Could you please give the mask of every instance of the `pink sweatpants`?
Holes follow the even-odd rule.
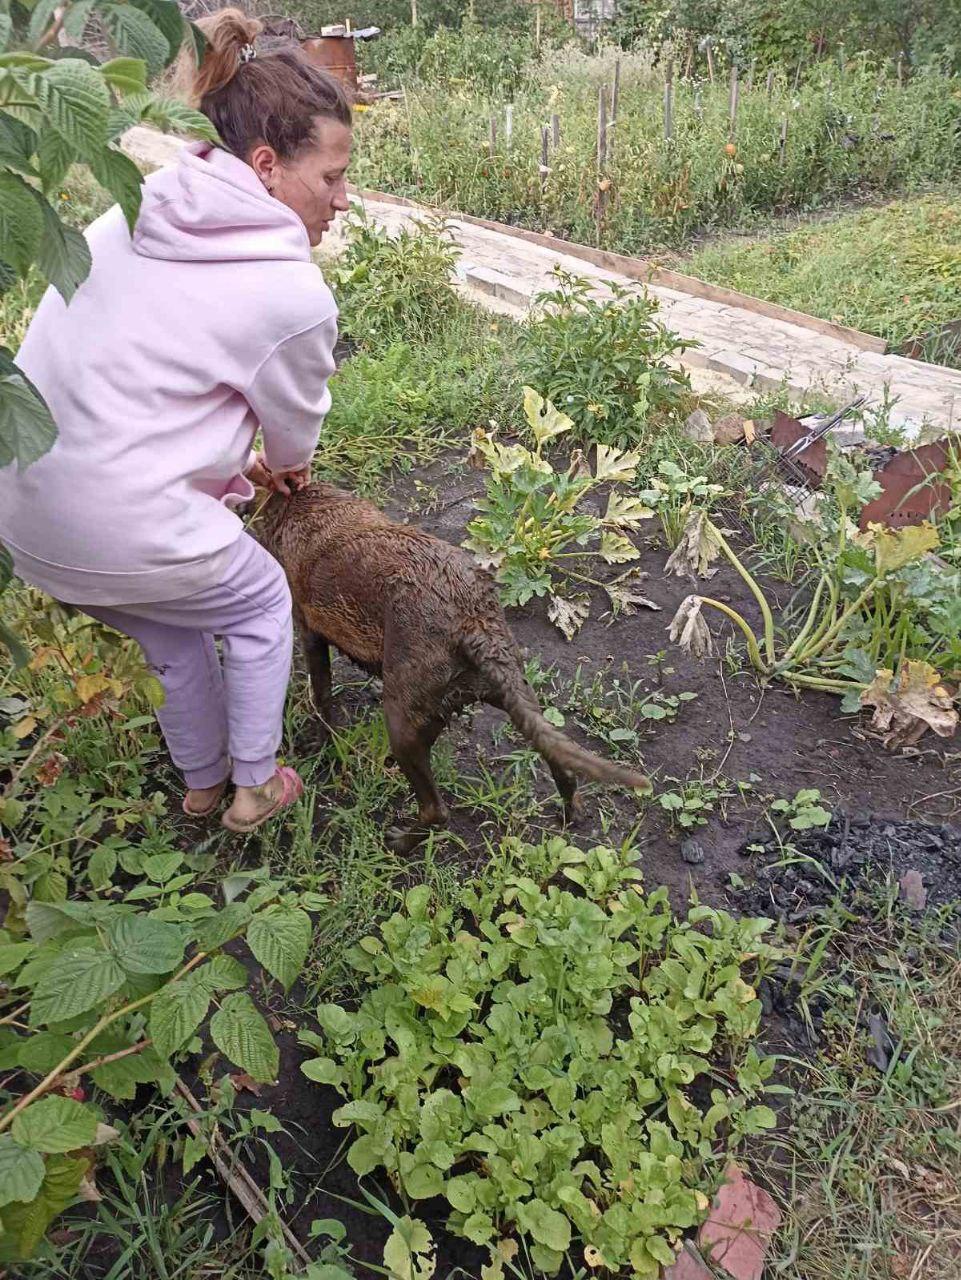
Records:
[[[188,788],[210,788],[231,776],[238,786],[260,786],[273,775],[283,729],[284,708],[292,660],[292,602],[286,578],[279,564],[250,535],[242,534],[221,584],[177,600],[119,607],[82,606],[87,614],[137,641],[164,688],[167,698],[157,717],[173,761],[184,774]],[[215,647],[215,637],[222,637],[223,665]]]

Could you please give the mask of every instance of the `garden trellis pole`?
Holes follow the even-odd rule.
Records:
[[[664,139],[669,142],[673,136],[673,98],[674,90],[673,67],[673,60],[668,59],[665,64],[664,95]]]
[[[731,138],[734,137],[736,129],[736,122],[739,100],[739,78],[737,65],[732,67],[731,74],[729,96],[729,130]]]
[[[786,115],[782,121],[779,143],[779,163],[782,168],[785,164],[786,160],[786,150],[788,134],[788,118]]]
[[[597,156],[596,232],[597,243],[600,245],[606,201],[605,172],[607,161],[607,87],[601,84],[598,91]]]
[[[547,125],[541,127],[540,183],[541,192],[542,198],[546,189],[549,170],[548,160],[549,158],[549,130]]]
[[[773,91],[775,75],[775,70],[773,67],[767,72],[766,91],[766,96],[770,99],[772,95]]]
[[[560,122],[558,113],[553,113],[551,117],[552,143],[554,149],[559,148],[561,136],[560,131]]]

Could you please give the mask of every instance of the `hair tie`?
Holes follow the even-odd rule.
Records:
[[[239,59],[240,65],[245,65],[257,57],[256,50],[252,43],[246,43],[241,48],[239,52]]]

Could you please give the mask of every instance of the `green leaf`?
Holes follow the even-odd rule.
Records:
[[[521,1101],[516,1092],[506,1085],[494,1082],[483,1086],[471,1086],[464,1091],[465,1100],[478,1116],[485,1118],[492,1118],[521,1109]]]
[[[108,940],[119,961],[127,972],[141,974],[167,974],[179,967],[183,960],[185,947],[185,933],[180,926],[141,915],[126,915],[112,922],[108,930]]]
[[[15,461],[22,471],[49,451],[57,437],[57,429],[48,408],[33,386],[23,375],[18,373],[0,376],[0,469]]]
[[[43,1182],[36,1197],[29,1204],[13,1204],[6,1207],[2,1215],[3,1233],[0,1237],[0,1261],[20,1260],[29,1256],[36,1250],[52,1221],[74,1201],[90,1162],[86,1159],[55,1155],[46,1160]]]
[[[274,904],[254,916],[247,929],[246,939],[252,953],[265,969],[288,989],[300,973],[306,959],[312,933],[310,917],[300,908]]]
[[[162,1093],[167,1091],[164,1087],[169,1070],[167,1062],[152,1047],[138,1053],[103,1064],[91,1072],[91,1079],[96,1086],[118,1101],[134,1100],[139,1086],[149,1083],[159,1083]]]
[[[153,98],[147,109],[146,117],[149,122],[165,131],[172,129],[199,137],[215,143],[219,141],[219,134],[209,118],[199,111],[176,99],[162,98]]]
[[[150,855],[143,859],[142,866],[144,874],[152,881],[157,884],[165,884],[175,876],[183,863],[183,854],[177,851],[171,851]]]
[[[42,274],[59,292],[67,303],[88,274],[91,263],[91,256],[86,239],[80,232],[63,224],[55,211],[46,200],[40,200],[43,217],[44,231],[37,257],[37,266]]]
[[[93,1109],[71,1098],[53,1094],[32,1104],[16,1116],[11,1127],[11,1136],[21,1146],[45,1153],[64,1154],[90,1144],[96,1133],[98,1119]]]
[[[19,967],[36,948],[33,942],[22,942],[20,943],[0,943],[0,976],[5,976],[11,973]]]
[[[170,58],[170,44],[160,29],[144,12],[130,4],[105,4],[98,7],[97,12],[121,53],[135,59],[143,59],[152,75],[160,73]]]
[[[241,963],[233,957],[225,954],[215,956],[197,972],[202,979],[215,991],[238,990],[246,987],[248,979],[247,972]]]
[[[429,1230],[422,1221],[405,1216],[395,1220],[393,1230],[384,1247],[384,1264],[393,1280],[429,1280],[435,1270],[434,1247]]]
[[[212,994],[211,986],[203,979],[202,972],[190,974],[162,989],[151,1002],[149,1018],[149,1033],[159,1054],[167,1058],[180,1050],[206,1017]]]
[[[5,622],[0,619],[0,644],[8,650],[13,667],[20,670],[26,667],[30,660],[30,654],[21,641]]]
[[[185,37],[187,24],[176,0],[130,0],[130,3],[143,12],[162,33],[168,45],[168,61],[177,54]]]
[[[65,1021],[94,1008],[119,989],[126,979],[125,971],[109,953],[91,948],[81,948],[64,952],[57,958],[36,985],[30,1013],[30,1024],[34,1026]]]
[[[49,195],[59,191],[71,167],[78,158],[76,149],[56,132],[48,129],[42,131],[37,148],[37,163],[44,192]]]
[[[224,907],[217,915],[201,922],[196,927],[196,937],[199,948],[206,952],[217,950],[244,931],[251,917],[250,909],[245,903],[233,902]]]
[[[31,1201],[37,1194],[44,1179],[44,1163],[38,1151],[23,1149],[10,1134],[4,1133],[0,1138],[0,1207],[15,1202]]]
[[[227,997],[210,1022],[210,1034],[217,1047],[233,1062],[258,1082],[271,1083],[276,1079],[279,1067],[279,1051],[267,1024],[247,993],[236,993]]]
[[[60,1063],[75,1046],[75,1042],[72,1037],[62,1033],[48,1032],[39,1032],[29,1036],[22,1044],[18,1054],[18,1063],[23,1069],[33,1073],[45,1075]]]
[[[147,88],[147,67],[145,62],[140,58],[118,57],[101,65],[101,73],[113,89],[121,95],[146,92]]]
[[[345,1070],[329,1057],[320,1057],[301,1062],[301,1072],[310,1080],[316,1083],[337,1087],[342,1085],[345,1081]]]
[[[36,195],[18,175],[7,172],[0,172],[0,257],[21,275],[25,273],[36,257],[44,231],[43,217]]]
[[[403,1184],[408,1195],[415,1199],[429,1199],[444,1193],[444,1182],[443,1175],[434,1165],[422,1163],[413,1165],[403,1176]]]
[[[32,129],[20,122],[4,115],[0,115],[0,165],[13,169],[27,177],[33,174],[32,158],[38,141]]]
[[[117,854],[113,849],[107,846],[100,846],[91,856],[87,865],[87,876],[93,888],[99,890],[109,886],[116,871],[117,865]]]
[[[85,62],[72,58],[56,62],[45,71],[33,76],[31,82],[46,116],[47,123],[88,162],[93,161],[102,151],[106,144],[108,115],[111,103],[108,87],[101,74]]]
[[[95,178],[114,198],[121,206],[131,231],[136,223],[141,203],[143,174],[131,159],[115,148],[109,147],[85,158]]]
[[[570,1245],[571,1235],[571,1225],[566,1216],[552,1209],[539,1199],[535,1199],[527,1203],[517,1205],[517,1220],[520,1227],[528,1233],[534,1240],[550,1249],[560,1253],[566,1252]]]

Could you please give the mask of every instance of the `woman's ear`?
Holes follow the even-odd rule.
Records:
[[[273,148],[266,144],[259,144],[252,149],[248,159],[249,163],[267,191],[272,194],[279,178],[279,158]]]

